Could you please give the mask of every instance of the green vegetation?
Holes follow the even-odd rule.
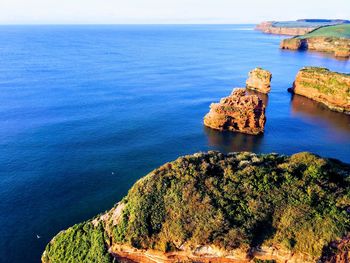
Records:
[[[70,263],[87,262],[106,263],[113,262],[112,258],[107,249],[108,238],[101,224],[95,227],[89,221],[84,223],[78,224],[66,230],[59,233],[47,246],[42,258],[42,262],[72,262]]]
[[[320,37],[339,38],[350,38],[350,24],[340,24],[342,25],[326,26],[322,27],[315,30],[309,33],[302,36],[299,36],[299,38],[306,39],[304,38]]]
[[[90,221],[75,226],[57,235],[47,247],[43,257],[43,262],[112,262],[107,253],[107,246],[113,244],[125,244],[138,248],[151,248],[163,251],[177,250],[182,244],[194,248],[200,245],[211,245],[228,250],[238,248],[247,250],[251,247],[262,245],[276,245],[292,251],[308,254],[316,258],[320,257],[325,246],[335,239],[343,237],[350,228],[350,220],[347,210],[350,205],[350,166],[334,160],[323,159],[309,153],[299,153],[290,157],[273,154],[258,155],[251,153],[234,153],[226,155],[216,152],[182,157],[155,170],[137,182],[122,201],[123,208],[120,214],[116,213],[118,208],[113,208],[95,228]],[[275,262],[273,261],[255,261],[259,262]]]
[[[306,67],[301,70],[303,74],[303,81],[300,83],[305,87],[318,89],[321,92],[325,94],[329,94],[344,98],[345,101],[350,95],[350,88],[349,84],[350,80],[350,75],[331,71],[326,68],[314,67]]]
[[[293,28],[314,28],[319,27],[332,25],[345,22],[346,21],[339,21],[325,20],[319,19],[321,20],[306,19],[308,20],[287,21],[274,22],[272,25],[274,27]]]

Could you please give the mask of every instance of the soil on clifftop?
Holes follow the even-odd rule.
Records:
[[[348,248],[345,241],[340,241],[350,230],[349,214],[350,210],[350,166],[335,160],[325,159],[309,153],[301,153],[290,156],[273,154],[233,153],[225,155],[217,152],[210,152],[181,157],[174,161],[163,165],[135,183],[125,198],[109,211],[90,220],[76,225],[60,233],[48,244],[42,256],[43,263],[72,262],[112,262],[116,259],[122,262],[248,262],[259,259],[272,260],[268,262],[315,262],[322,257],[321,262],[347,262],[345,261],[328,261],[337,257],[337,251],[329,248],[331,244],[336,244],[341,254],[338,258],[343,258]]]

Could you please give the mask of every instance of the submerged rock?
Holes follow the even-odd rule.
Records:
[[[249,89],[258,91],[265,94],[269,93],[271,89],[271,83],[272,73],[267,70],[265,70],[261,68],[255,68],[255,69],[249,72],[249,77],[246,82],[246,87]]]
[[[321,103],[325,105],[332,110],[345,113],[350,114],[350,75],[331,71],[325,68],[311,67],[305,67],[299,71],[297,75],[291,91],[295,93],[306,97]]]
[[[350,205],[350,166],[335,160],[325,159],[309,153],[300,153],[289,156],[274,154],[256,154],[247,152],[224,154],[217,152],[208,152],[181,157],[156,169],[134,184],[126,196],[112,209],[94,219],[78,224],[59,233],[47,246],[42,256],[42,262],[47,263],[70,262],[144,262],[254,262],[258,259],[273,262],[348,262],[346,261],[328,261],[337,255],[337,251],[324,252],[335,242],[341,253],[338,258],[345,258],[349,250],[348,242],[338,242],[350,229],[348,212]]]
[[[210,111],[204,118],[204,124],[208,127],[222,131],[233,131],[256,135],[264,132],[264,126],[266,121],[265,112],[265,106],[260,98],[255,95],[247,95],[245,88],[234,89],[231,95],[225,98],[221,99],[219,103],[212,103],[210,106]]]

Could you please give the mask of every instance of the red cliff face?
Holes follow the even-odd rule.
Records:
[[[247,95],[245,89],[240,88],[233,91],[231,95],[225,98],[221,99],[219,103],[215,103],[211,104],[209,113],[204,118],[204,124],[211,128],[223,131],[225,130],[239,132],[256,135],[264,132],[264,127],[266,119],[265,114],[265,106],[260,98],[255,95]]]
[[[262,93],[266,94],[270,92],[271,88],[271,82],[272,74],[268,71],[261,68],[255,68],[255,69],[249,72],[249,77],[246,82],[246,86],[248,89],[255,90]]]
[[[288,35],[292,36],[303,35],[310,32],[316,28],[314,27],[279,27],[273,26],[273,23],[275,22],[271,22],[267,21],[269,22],[263,22],[256,26],[255,30],[259,30],[265,33],[272,34]]]
[[[302,49],[306,49],[315,51],[333,53],[337,57],[342,58],[346,58],[350,57],[350,40],[348,39],[337,38],[325,37],[312,37],[310,38],[303,38],[305,39],[297,38],[285,39],[281,41],[280,48],[283,49],[297,50]]]
[[[299,71],[296,77],[292,90],[296,94],[301,95],[321,103],[325,105],[332,110],[346,113],[350,115],[350,75],[330,71],[324,68],[310,67],[306,67]]]

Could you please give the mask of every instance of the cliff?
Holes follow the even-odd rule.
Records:
[[[256,68],[249,72],[247,81],[246,82],[246,88],[248,89],[255,90],[262,93],[266,94],[270,92],[271,88],[271,84],[272,74],[267,70],[265,70],[261,68]]]
[[[317,29],[306,35],[288,39],[282,40],[280,46],[282,49],[301,50],[312,50],[316,51],[333,53],[336,57],[345,58],[350,57],[350,24],[345,24],[347,25],[342,25],[325,27]]]
[[[344,24],[350,23],[350,21],[346,20],[342,20],[320,19],[303,19],[295,21],[285,21],[281,22],[277,21],[266,21],[261,23],[257,25],[255,29],[261,31],[265,33],[273,34],[286,35],[297,36],[306,34],[320,27],[333,25]]]
[[[204,118],[204,124],[208,127],[223,131],[223,130],[239,132],[256,135],[256,134],[263,133],[266,119],[265,114],[265,106],[260,98],[255,95],[247,95],[245,89],[241,88],[233,91],[231,95],[225,98],[221,99],[219,103],[212,103],[210,106],[210,111]]]
[[[286,27],[278,26],[274,25],[274,22],[263,22],[258,25],[257,25],[255,29],[263,32],[269,34],[288,35],[292,36],[303,35],[310,32],[316,28],[314,27],[305,27],[307,28],[299,27]]]
[[[325,105],[332,110],[346,113],[350,115],[350,75],[330,71],[324,68],[310,67],[306,67],[299,71],[297,75],[291,91],[295,93],[306,97],[321,103]]]
[[[120,262],[254,262],[258,259],[274,262],[315,262],[319,259],[323,262],[336,257],[345,258],[333,249],[327,249],[336,244],[341,249],[341,253],[348,251],[349,246],[342,246],[341,238],[350,230],[349,220],[350,200],[350,166],[335,160],[324,159],[309,153],[301,153],[289,156],[275,154],[231,153],[226,155],[216,152],[210,152],[181,157],[156,169],[134,184],[125,198],[109,211],[90,220],[60,232],[47,246],[42,256],[43,263],[69,262],[113,262],[113,258]]]

